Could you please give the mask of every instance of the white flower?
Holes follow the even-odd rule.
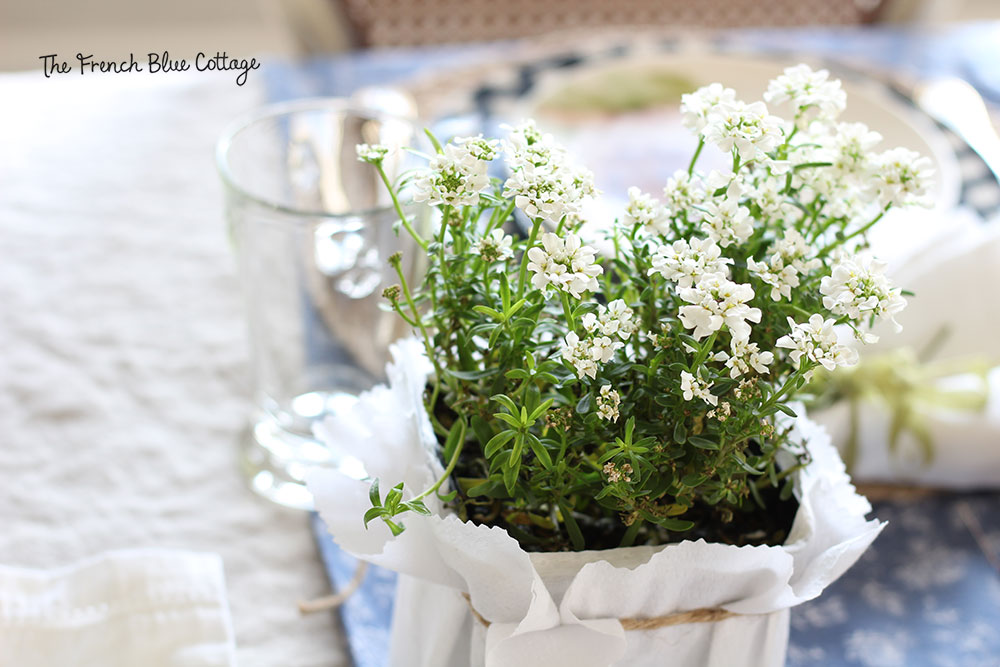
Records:
[[[772,300],[779,301],[783,298],[791,299],[791,289],[798,286],[800,282],[796,270],[791,266],[785,266],[780,255],[776,254],[771,257],[770,263],[756,261],[751,258],[747,259],[747,267],[749,271],[766,283],[771,286],[770,296]]]
[[[708,115],[714,108],[723,103],[732,103],[736,101],[736,95],[734,89],[726,88],[718,83],[713,83],[688,94],[682,95],[680,109],[684,126],[698,133],[702,131],[706,124]]]
[[[813,314],[806,323],[798,324],[788,317],[788,322],[791,329],[790,333],[778,339],[775,346],[792,350],[789,357],[797,369],[801,367],[803,357],[808,361],[820,364],[829,371],[839,366],[848,366],[856,363],[858,356],[857,351],[839,343],[834,327],[835,323],[833,319],[825,319],[819,314]]]
[[[596,362],[591,357],[588,344],[580,339],[576,333],[571,332],[566,335],[561,347],[561,356],[564,360],[573,365],[578,375],[581,379],[586,375],[595,380],[598,369]]]
[[[611,385],[603,385],[597,398],[598,415],[604,420],[616,422],[619,418],[619,408],[621,400],[618,392],[612,389]]]
[[[431,205],[474,206],[479,203],[479,194],[488,187],[490,182],[488,174],[489,161],[495,154],[495,147],[491,149],[492,144],[478,137],[472,138],[457,138],[444,146],[443,151],[431,157],[427,168],[419,171],[414,179],[414,201],[427,203]]]
[[[734,243],[739,244],[747,240],[753,233],[753,227],[749,209],[744,206],[740,206],[736,198],[726,198],[721,204],[711,201],[706,202],[704,218],[701,228],[710,238],[724,248]]]
[[[927,194],[934,171],[930,159],[905,148],[894,148],[875,157],[874,164],[874,175],[879,203],[883,208],[890,205],[900,206],[913,204],[928,205]]]
[[[506,162],[511,173],[505,183],[503,196],[514,198],[516,206],[532,219],[540,219],[557,224],[566,216],[574,217],[580,214],[583,201],[596,193],[591,172],[570,163],[563,148],[554,142],[550,135],[538,132],[533,121],[529,120],[512,129],[503,144]]]
[[[472,251],[480,255],[484,262],[490,263],[512,257],[513,254],[512,247],[513,238],[509,235],[505,234],[503,230],[498,228],[491,231],[489,235],[483,236]]]
[[[569,332],[562,343],[561,352],[562,358],[575,367],[579,379],[588,376],[594,380],[601,364],[609,362],[616,351],[624,346],[622,342],[603,336],[592,339],[582,339],[574,332]]]
[[[770,297],[775,301],[779,301],[783,298],[791,299],[791,289],[800,285],[799,275],[813,270],[822,264],[818,258],[805,259],[812,252],[802,235],[796,229],[789,229],[783,238],[772,246],[773,252],[768,261],[757,261],[752,258],[747,259],[747,269],[771,287]]]
[[[730,403],[726,402],[721,402],[718,407],[709,411],[706,415],[709,418],[715,418],[720,422],[726,422],[732,413],[732,409]]]
[[[648,194],[642,193],[638,187],[630,187],[628,191],[629,200],[625,212],[625,220],[629,226],[640,225],[649,233],[660,234],[665,234],[669,232],[669,222],[666,210]]]
[[[732,102],[722,102],[709,111],[703,133],[707,141],[714,144],[727,153],[735,148],[742,162],[766,159],[766,153],[774,150],[784,139],[780,119],[768,113],[766,105],[761,101],[750,104],[737,100]]]
[[[784,179],[772,178],[762,178],[759,184],[749,189],[747,193],[748,198],[761,209],[762,218],[793,221],[801,216],[801,211],[786,198],[782,193],[784,186]]]
[[[593,360],[602,363],[606,363],[611,360],[615,351],[625,345],[620,341],[614,340],[607,336],[600,336],[590,340],[590,355]]]
[[[686,213],[689,220],[696,220],[700,213],[692,207],[704,201],[705,191],[697,186],[697,181],[690,176],[686,170],[678,170],[668,180],[663,190],[665,201],[664,208],[669,216],[680,216]]]
[[[380,144],[356,144],[356,150],[357,156],[359,161],[366,162],[373,164],[380,163],[388,153],[389,149],[385,146]]]
[[[824,69],[814,71],[804,63],[785,69],[783,74],[770,81],[768,88],[763,97],[768,103],[777,104],[791,102],[795,110],[795,121],[802,127],[806,127],[813,119],[833,120],[846,108],[846,94],[841,87],[841,82],[836,79],[829,79],[829,72]]]
[[[873,170],[872,160],[874,148],[882,141],[882,137],[879,133],[872,131],[863,123],[841,123],[836,126],[831,144],[832,154],[829,158],[839,177],[850,179],[854,183],[865,180],[869,177]]]
[[[596,251],[591,247],[582,245],[580,238],[576,234],[568,233],[564,239],[553,233],[547,232],[542,235],[542,247],[533,247],[528,250],[529,263],[527,268],[533,272],[532,283],[536,288],[545,291],[550,284],[558,290],[566,292],[579,299],[584,291],[594,291],[598,289],[596,277],[603,272],[603,268],[596,263]]]
[[[720,353],[718,360],[726,362],[726,366],[730,369],[730,377],[734,379],[754,371],[759,374],[769,373],[768,367],[774,360],[773,354],[769,351],[761,352],[756,343],[751,343],[744,339],[734,338],[731,342],[731,354]]]
[[[617,335],[624,340],[635,333],[639,327],[634,318],[634,311],[626,305],[622,299],[613,300],[608,306],[600,305],[597,314],[587,313],[580,320],[585,330],[592,334],[598,333],[604,336],[613,336]]]
[[[734,283],[721,274],[707,274],[702,276],[694,287],[679,290],[678,295],[691,305],[682,306],[679,310],[679,316],[682,323],[686,328],[694,329],[692,336],[699,340],[703,337],[721,329],[723,325],[727,325],[734,338],[749,339],[751,332],[751,328],[747,320],[757,323],[761,320],[761,310],[749,306],[745,303],[754,298],[754,293],[751,285]]]
[[[733,260],[721,256],[721,249],[711,238],[701,239],[694,238],[689,241],[683,239],[676,241],[671,245],[660,246],[655,249],[651,257],[652,268],[648,270],[648,274],[659,273],[663,278],[673,281],[681,288],[691,287],[702,275],[716,273],[728,276],[728,264],[732,264]]]
[[[682,371],[680,375],[681,377],[681,388],[684,400],[691,401],[696,397],[713,406],[718,405],[718,397],[712,394],[710,385],[704,380],[686,371]]]
[[[823,304],[832,314],[840,316],[845,315],[858,322],[866,317],[876,321],[887,317],[891,319],[898,332],[901,328],[893,317],[905,307],[906,301],[901,295],[901,288],[895,288],[884,274],[885,263],[870,257],[855,256],[843,259],[834,268],[830,275],[821,279],[820,292],[824,295]]]

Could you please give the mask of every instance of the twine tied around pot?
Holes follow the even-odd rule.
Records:
[[[691,623],[706,623],[719,621],[740,615],[717,607],[712,608],[702,608],[650,618],[626,618],[618,619],[625,631],[635,631],[650,630]],[[340,607],[359,589],[367,573],[368,565],[367,561],[360,561],[351,580],[339,593],[308,601],[300,601],[298,606],[301,614],[308,614],[331,610]],[[492,624],[473,607],[469,593],[462,593],[474,618],[486,628]]]
[[[701,608],[684,612],[679,612],[651,618],[626,618],[618,619],[625,631],[653,630],[673,626],[692,623],[706,623],[720,621],[732,617],[741,615],[718,607],[712,608]],[[492,623],[483,617],[472,605],[470,596],[466,593],[462,593],[474,618],[485,627],[489,627]]]

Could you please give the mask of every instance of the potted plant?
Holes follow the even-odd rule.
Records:
[[[772,80],[764,99],[791,109],[788,122],[716,83],[683,97],[681,112],[700,142],[690,165],[667,182],[661,202],[634,189],[620,219],[604,227],[603,238],[581,237],[583,205],[595,193],[592,176],[528,120],[499,141],[477,137],[452,139],[402,186],[385,181],[397,203],[401,186],[441,213],[435,236],[420,238],[401,212],[401,222],[430,260],[420,288],[404,281],[384,291],[388,304],[414,329],[415,337],[394,345],[388,383],[325,422],[319,436],[363,461],[368,475],[359,481],[330,470],[315,470],[308,484],[336,542],[356,556],[401,572],[391,650],[395,665],[776,665],[784,662],[789,608],[817,595],[855,561],[882,528],[864,517],[871,505],[855,493],[827,437],[790,402],[817,368],[852,364],[858,355],[843,333],[870,342],[869,326],[898,312],[906,302],[875,260],[858,253],[870,228],[891,208],[921,201],[929,176],[925,160],[904,149],[874,152],[879,136],[859,124],[837,123],[846,99],[838,81],[800,64]],[[697,172],[697,158],[709,144],[731,156],[730,170]],[[531,224],[525,239],[506,231],[517,208]],[[359,157],[381,171],[382,147],[359,146]],[[507,178],[490,178],[489,168],[502,152]]]

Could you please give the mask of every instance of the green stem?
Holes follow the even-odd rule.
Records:
[[[433,485],[414,498],[411,502],[422,499],[437,491],[453,472],[465,444],[465,429],[463,425],[457,444],[449,462],[443,473]]]
[[[412,225],[403,211],[395,191],[380,162],[375,165],[378,172],[390,195],[396,212],[402,224],[417,244],[426,252],[428,244],[417,232]]]
[[[534,246],[542,221],[539,217],[533,220],[532,227],[527,244],[523,252],[519,275],[517,298],[515,301],[519,300],[523,297],[527,272],[527,266],[529,262],[528,257],[529,250]]]
[[[833,249],[839,245],[847,244],[846,242],[866,232],[880,220],[890,208],[891,203],[871,221],[841,240],[835,241],[822,249],[817,256],[821,258],[827,255]]]
[[[689,177],[693,174],[694,168],[702,150],[705,144],[704,136],[699,135],[699,142],[696,150],[689,164],[687,172]]]

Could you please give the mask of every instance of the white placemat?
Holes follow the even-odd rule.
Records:
[[[239,89],[229,74],[91,75],[44,79],[40,71],[0,77],[0,347],[0,564],[25,567],[58,567],[114,548],[167,547],[220,553],[224,561],[240,665],[344,665],[342,641],[327,613],[301,619],[295,601],[324,592],[327,585],[303,514],[290,513],[258,499],[247,490],[238,471],[235,442],[246,411],[247,343],[238,286],[223,224],[221,188],[214,171],[213,144],[227,121],[263,100],[262,89],[255,78]]]

